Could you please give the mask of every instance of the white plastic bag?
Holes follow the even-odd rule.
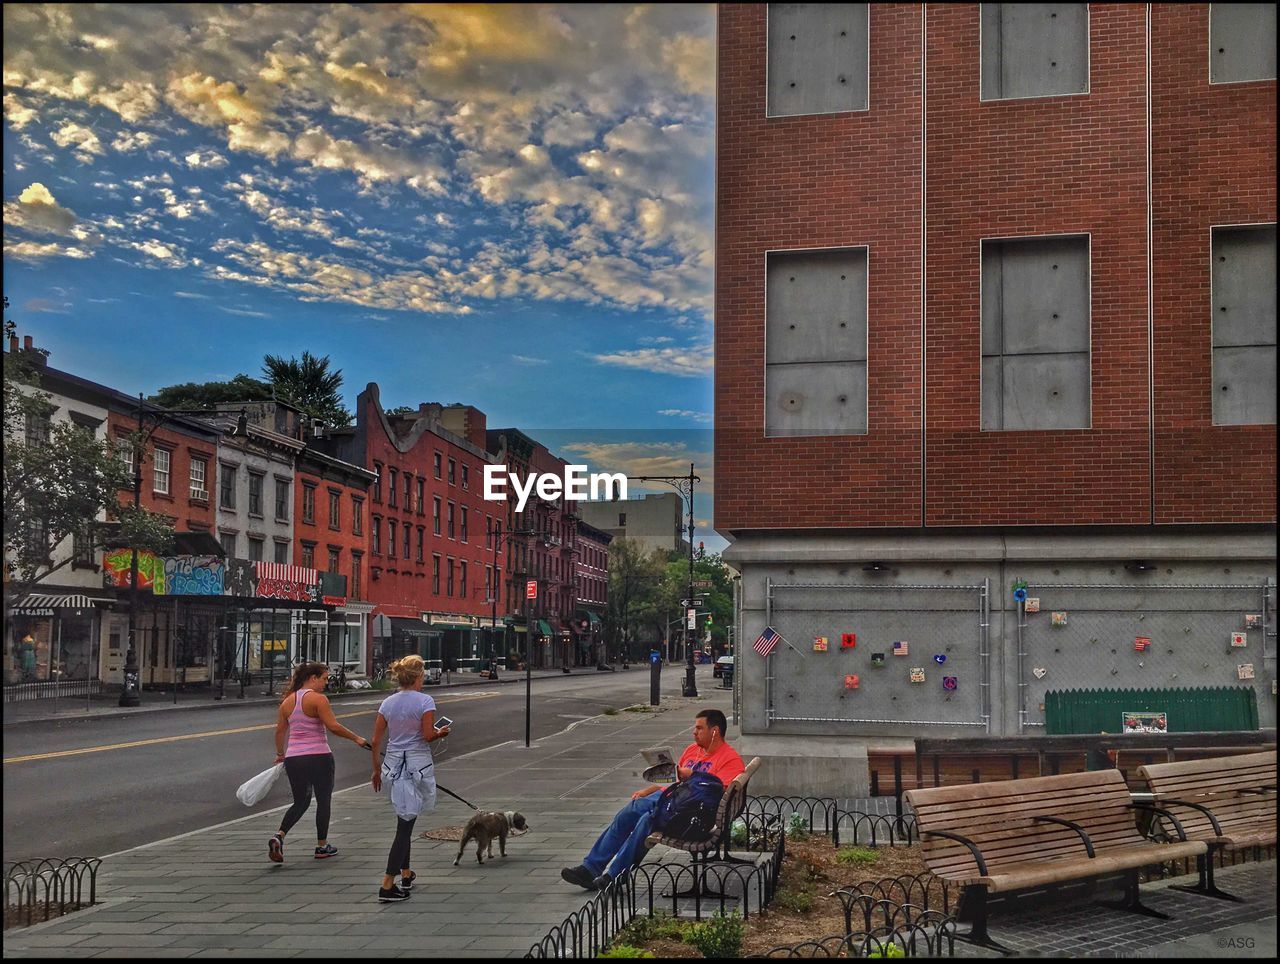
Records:
[[[278,779],[284,768],[284,763],[279,763],[251,778],[241,785],[236,792],[236,796],[245,806],[252,807],[264,798]]]

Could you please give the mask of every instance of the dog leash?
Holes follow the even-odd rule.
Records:
[[[437,782],[436,787],[440,790],[463,803],[475,811],[479,811],[479,808],[462,797]]]

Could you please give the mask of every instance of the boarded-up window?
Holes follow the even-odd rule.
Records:
[[[1089,29],[1087,4],[1021,3],[988,3],[981,5],[981,98],[985,100],[1049,96],[1087,92],[1089,86]]]
[[[1276,8],[1273,4],[1215,3],[1210,6],[1210,82],[1224,83],[1276,79]]]
[[[768,4],[768,67],[767,116],[781,116],[866,110],[868,105],[868,4]]]
[[[767,262],[766,336],[766,435],[771,436],[800,436],[866,434],[867,428],[867,248],[829,251],[770,253]]]
[[[1220,425],[1276,423],[1276,227],[1272,225],[1220,228],[1212,231],[1212,267],[1213,423]]]
[[[982,427],[984,431],[1087,428],[1090,423],[1090,288],[1088,239],[1084,237],[1055,237],[982,242]]]

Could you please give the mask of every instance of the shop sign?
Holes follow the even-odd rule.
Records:
[[[55,609],[16,609],[12,611],[15,616],[26,617],[52,617],[56,615]]]
[[[341,596],[329,596],[327,595],[322,597],[322,604],[338,607],[346,604],[346,598]]]

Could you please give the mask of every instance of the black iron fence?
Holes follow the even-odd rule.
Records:
[[[97,858],[71,858],[63,860],[47,859],[17,862],[4,868],[4,928],[28,926],[96,903],[96,876],[101,860]]]
[[[937,912],[914,909],[909,919],[904,919],[894,926],[887,925],[871,928],[864,932],[828,936],[796,944],[776,947],[762,954],[746,956],[750,958],[825,958],[848,957],[864,958],[915,957],[953,957],[956,938],[956,923],[953,917]]]
[[[760,819],[776,818],[787,828],[798,816],[807,833],[829,836],[833,845],[910,846],[918,839],[914,815],[908,814],[878,814],[842,809],[835,799],[791,796],[761,796],[748,799],[743,815],[748,821],[753,817]]]

